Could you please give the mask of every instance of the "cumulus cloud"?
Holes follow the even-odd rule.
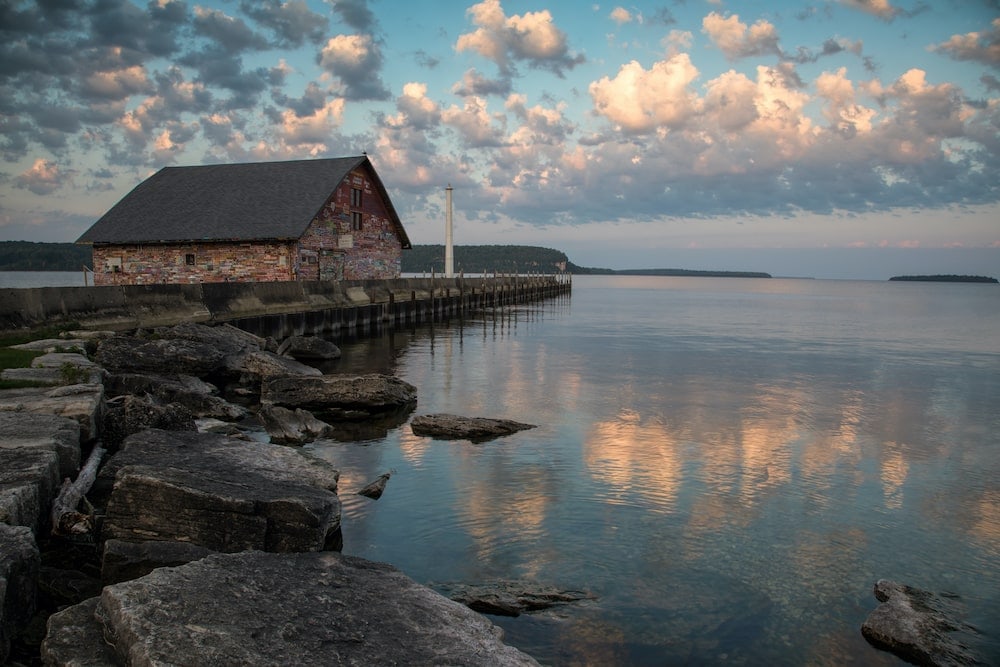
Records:
[[[504,116],[491,114],[487,110],[487,101],[481,98],[473,96],[466,98],[462,107],[453,106],[443,111],[441,116],[444,123],[457,131],[466,146],[475,148],[494,147],[502,145],[503,129],[502,124],[504,120]],[[500,122],[501,126],[496,126],[493,122]]]
[[[382,65],[383,57],[379,46],[370,35],[354,35],[338,35],[329,39],[316,59],[321,67],[340,79],[345,87],[345,96],[352,100],[385,100],[391,95],[378,74]]]
[[[702,30],[723,53],[727,59],[736,60],[747,57],[770,54],[781,55],[778,43],[779,38],[775,26],[762,18],[750,26],[740,21],[738,14],[725,17],[716,12],[712,12],[703,19]]]
[[[328,0],[336,13],[340,16],[341,20],[353,29],[359,32],[366,33],[374,32],[378,25],[377,20],[373,12],[367,7],[367,0]]]
[[[548,70],[560,76],[586,60],[582,54],[574,54],[569,51],[566,34],[555,25],[551,13],[547,10],[516,15],[506,16],[499,0],[485,0],[467,9],[467,13],[476,27],[475,31],[459,36],[454,48],[459,52],[471,50],[494,62],[504,76],[513,76],[515,63],[524,62],[535,68]]]
[[[619,6],[614,8],[610,14],[610,18],[616,23],[620,25],[631,22],[633,19],[632,13],[622,7]]]
[[[1000,18],[996,18],[992,22],[989,30],[967,33],[963,35],[954,35],[947,41],[931,48],[944,53],[957,60],[966,60],[979,62],[996,68],[1000,66]]]
[[[252,31],[246,23],[241,19],[230,16],[219,10],[195,6],[193,26],[196,33],[213,41],[220,48],[228,53],[236,53],[248,50],[259,50],[267,47],[267,41],[261,36]]]
[[[398,98],[396,103],[398,114],[386,120],[387,124],[396,127],[409,127],[421,130],[430,130],[437,126],[441,118],[441,112],[436,102],[427,97],[427,84],[415,82],[410,82],[404,85],[403,94]]]
[[[26,189],[38,195],[48,195],[60,188],[69,175],[61,170],[57,165],[39,157],[29,169],[22,173],[14,180],[17,187]]]
[[[304,148],[311,154],[317,154],[324,151],[336,128],[342,121],[345,102],[343,98],[337,98],[329,101],[323,107],[308,115],[300,115],[289,109],[282,112],[282,122],[277,133],[280,139],[287,145]]]
[[[621,67],[614,78],[604,77],[590,85],[589,90],[596,112],[630,133],[644,133],[660,128],[676,128],[682,126],[699,107],[698,96],[687,87],[699,74],[687,54],[678,54],[665,61],[656,62],[648,71],[635,60]]]

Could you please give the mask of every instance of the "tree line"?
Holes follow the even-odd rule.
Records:
[[[51,243],[20,241],[0,241],[0,270],[7,271],[78,271],[84,266],[90,267],[92,263],[91,247],[68,243]]]

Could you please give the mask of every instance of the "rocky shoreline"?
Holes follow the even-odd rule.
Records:
[[[153,664],[415,664],[530,665],[536,661],[502,642],[502,632],[486,617],[415,582],[392,567],[339,554],[343,543],[337,469],[293,446],[331,435],[361,422],[392,428],[408,420],[417,403],[416,387],[387,375],[325,375],[309,363],[337,358],[335,345],[317,338],[293,337],[278,344],[227,325],[182,324],[124,334],[105,332],[31,343],[25,347],[43,352],[29,368],[3,372],[5,377],[49,385],[0,391],[0,577],[4,611],[0,623],[0,661],[13,664],[88,665]],[[464,424],[484,440],[483,423],[504,421],[471,419]],[[369,497],[379,497],[389,473],[377,479]],[[259,441],[262,427],[270,442]]]

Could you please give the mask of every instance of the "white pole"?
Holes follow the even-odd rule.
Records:
[[[454,274],[453,239],[452,234],[453,229],[452,218],[452,193],[453,189],[449,183],[446,189],[446,232],[445,255],[445,277],[452,278]]]

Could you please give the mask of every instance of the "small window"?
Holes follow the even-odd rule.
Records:
[[[195,254],[191,253],[189,253],[185,255],[185,261],[186,265],[190,266],[194,266],[195,264]]]
[[[351,227],[352,231],[360,231],[362,228],[362,214],[359,212],[352,212]]]
[[[352,188],[351,193],[351,208],[360,208],[362,205],[362,190],[358,188]]]

